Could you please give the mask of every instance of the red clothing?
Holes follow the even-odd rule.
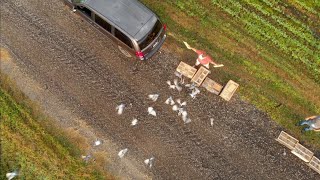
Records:
[[[197,61],[201,62],[200,63],[205,65],[211,63],[209,62],[213,62],[210,56],[206,55],[206,56],[201,58],[200,55],[204,54],[206,52],[199,50],[196,51],[196,52],[198,55]]]

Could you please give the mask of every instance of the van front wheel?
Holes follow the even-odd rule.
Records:
[[[132,56],[129,52],[120,46],[118,44],[118,48],[120,52],[124,55],[129,58],[133,57]]]

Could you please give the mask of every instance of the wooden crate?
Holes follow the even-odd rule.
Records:
[[[308,164],[308,166],[312,168],[314,170],[320,174],[320,160],[316,157],[314,155]]]
[[[229,101],[234,94],[236,90],[239,86],[240,85],[235,82],[231,80],[229,80],[227,84],[224,87],[221,93],[220,94],[221,97],[227,101]]]
[[[186,77],[190,78],[191,79],[195,74],[197,70],[197,69],[181,61],[178,66],[176,70],[176,71],[180,73]]]
[[[275,140],[289,148],[291,150],[292,150],[296,147],[295,146],[299,141],[290,135],[283,131],[281,131],[281,132],[277,139]]]
[[[210,71],[204,67],[201,66],[197,72],[196,73],[191,80],[191,82],[193,82],[196,84],[194,85],[200,86],[201,84],[209,73],[210,73]]]
[[[202,88],[203,87],[208,90],[208,91],[217,95],[219,95],[219,94],[221,91],[223,87],[223,86],[214,81],[208,77],[206,77],[202,84]]]
[[[314,154],[314,153],[303,146],[301,144],[297,143],[295,146],[295,147],[291,152],[301,159],[306,162],[310,162]]]

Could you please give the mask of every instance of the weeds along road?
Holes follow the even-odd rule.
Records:
[[[25,69],[35,80],[44,86],[67,106],[84,119],[96,130],[104,134],[123,148],[129,148],[128,157],[141,164],[140,170],[150,174],[155,179],[309,179],[316,179],[320,176],[310,169],[284,147],[280,145],[274,140],[280,132],[280,128],[273,124],[266,114],[259,111],[252,106],[236,98],[227,103],[220,98],[209,94],[203,89],[196,99],[192,99],[185,90],[180,93],[168,88],[166,81],[174,79],[174,71],[180,61],[165,46],[152,60],[145,62],[141,62],[123,58],[119,53],[115,45],[107,38],[89,24],[73,13],[61,1],[15,0],[1,0],[1,41],[20,59],[17,63],[21,69]],[[169,96],[187,101],[187,110],[192,122],[184,125],[180,117],[164,102]],[[150,169],[143,166],[143,161],[151,156],[155,156],[155,165]],[[121,116],[117,115],[115,107],[121,103],[125,103],[127,107]],[[159,101],[153,102],[148,99],[147,94],[160,93]],[[157,112],[157,117],[148,116],[147,109],[151,105]],[[134,127],[130,126],[132,118],[139,118],[139,124]],[[210,127],[210,118],[214,118],[214,124]]]

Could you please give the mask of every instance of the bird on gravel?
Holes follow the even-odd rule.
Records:
[[[164,102],[169,105],[170,103],[170,105],[174,105],[175,103],[172,97],[171,96]]]
[[[175,89],[176,87],[173,83],[172,85],[170,80],[169,79],[166,83],[169,85],[169,89]]]
[[[214,119],[212,118],[210,118],[210,125],[213,126]]]
[[[118,115],[121,115],[123,113],[125,106],[125,104],[121,103],[123,104],[118,105],[116,108]]]
[[[179,85],[178,80],[179,79],[174,79],[174,84],[176,89],[180,92],[182,89],[183,88]]]
[[[176,101],[182,108],[182,106],[186,106],[187,105],[186,101],[182,102],[181,103],[181,99],[177,99]]]
[[[192,119],[188,118],[184,120],[184,123],[187,124],[191,122],[191,120]]]
[[[159,96],[158,94],[151,94],[147,96],[150,98],[148,99],[150,99],[155,102],[155,100],[156,102]]]
[[[86,163],[87,163],[92,156],[90,154],[85,156],[83,154],[82,156],[82,160],[83,158]]]
[[[136,118],[134,118],[131,123],[131,126],[133,126],[137,125],[138,121]]]
[[[6,178],[9,180],[13,179],[14,177],[18,176],[18,172],[16,171],[12,171],[14,172],[6,173]]]
[[[192,91],[191,95],[190,93],[189,95],[194,99],[196,98],[196,95],[200,93],[200,90],[199,89],[195,87]]]
[[[192,84],[186,84],[185,87],[187,87],[191,90],[195,88],[196,88],[196,87],[195,83],[190,83]]]
[[[174,74],[178,77],[180,78],[180,83],[183,84],[184,84],[184,78],[182,74],[177,71],[176,70]]]
[[[118,154],[119,157],[122,158],[123,158],[126,153],[127,153],[128,149],[126,148],[121,150],[120,150]]]
[[[180,108],[176,105],[173,105],[172,110],[174,111],[178,111],[179,109]]]
[[[94,146],[98,146],[102,144],[103,143],[99,140],[97,140],[94,142]]]
[[[156,112],[153,107],[148,107],[148,114],[154,116],[156,116]]]
[[[156,158],[152,157],[151,158],[144,160],[144,163],[148,166],[150,167],[148,168],[151,168],[154,162],[154,159]]]

